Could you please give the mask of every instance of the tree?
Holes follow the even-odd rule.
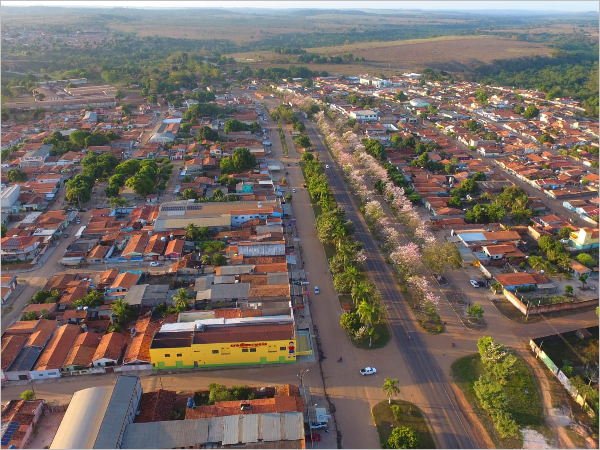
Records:
[[[500,383],[505,384],[507,377],[514,371],[513,367],[517,360],[515,356],[511,354],[504,346],[503,344],[496,342],[490,337],[483,337],[478,340],[477,345],[482,361],[487,373]]]
[[[34,311],[30,311],[22,314],[20,321],[28,321],[37,320],[38,318],[38,313]]]
[[[371,295],[371,289],[366,283],[358,281],[352,288],[351,291],[351,296],[355,306],[358,305],[364,301],[368,301]]]
[[[69,136],[69,140],[72,144],[77,146],[80,150],[81,149],[85,146],[85,140],[89,135],[90,137],[91,133],[87,131],[83,130],[77,130],[72,132]]]
[[[308,152],[304,152],[302,155],[301,160],[304,161],[313,161],[315,157],[314,156],[312,153]]]
[[[191,297],[190,296],[185,288],[180,288],[177,292],[173,297],[173,303],[178,313],[182,311],[186,311],[188,309],[189,301]]]
[[[576,258],[577,261],[586,266],[589,268],[592,268],[597,264],[596,261],[590,254],[586,253],[580,253]]]
[[[559,238],[564,240],[569,239],[573,230],[571,228],[567,227],[564,227],[559,230],[558,235]]]
[[[196,199],[198,198],[198,194],[197,193],[194,189],[188,188],[183,191],[183,198],[187,200],[192,199]]]
[[[1,227],[1,236],[3,239],[6,235],[7,229],[6,225],[2,224]]]
[[[211,263],[215,266],[222,266],[226,264],[227,260],[226,256],[221,253],[217,252],[216,251],[213,255]]]
[[[527,119],[531,119],[536,117],[539,115],[539,111],[536,106],[532,104],[527,107],[523,113],[523,116]]]
[[[232,159],[233,158],[222,158],[220,162],[220,169],[222,174],[227,174],[236,173],[237,171],[235,165],[235,164]]]
[[[82,306],[83,307],[87,306],[88,307],[94,307],[101,306],[104,302],[104,294],[99,291],[92,291],[82,298],[77,300],[72,303],[76,307]]]
[[[124,93],[120,90],[116,90],[114,94],[114,97],[116,100],[120,100],[124,98],[125,97]]]
[[[502,291],[503,287],[502,284],[496,281],[491,284],[491,287],[494,292],[494,293],[498,293],[498,292]]]
[[[205,140],[211,141],[215,141],[217,140],[219,136],[218,131],[214,130],[211,128],[207,126],[203,126],[198,132],[196,136],[197,140],[201,142]]]
[[[197,240],[199,236],[199,228],[194,224],[193,223],[189,223],[185,228],[186,232],[186,236],[188,240],[193,241]]]
[[[358,314],[354,312],[347,312],[341,315],[340,324],[349,334],[353,335],[360,327],[360,318]]]
[[[18,169],[12,169],[7,172],[7,177],[10,181],[14,183],[18,182],[27,181],[28,178],[26,173]]]
[[[376,320],[378,313],[375,306],[363,300],[358,306],[357,311],[360,317],[362,323],[366,325],[368,329],[373,325]]]
[[[396,379],[385,378],[384,383],[382,387],[382,389],[387,396],[388,398],[388,403],[391,404],[391,400],[392,396],[395,396],[399,394],[400,390],[396,385],[400,382],[398,381],[400,380]]]
[[[30,401],[35,400],[35,394],[33,390],[27,390],[23,392],[22,392],[20,396],[21,399],[26,401]]]
[[[579,276],[578,279],[582,284],[582,289],[584,289],[586,284],[587,284],[588,275],[587,274],[583,274]]]
[[[565,294],[569,296],[573,295],[574,290],[573,286],[569,285],[566,285],[565,288]]]
[[[112,197],[114,198],[110,198],[110,204],[111,208],[115,208],[126,207],[129,203],[129,202],[126,198],[120,197]]]
[[[402,426],[394,428],[388,439],[387,444],[387,448],[392,449],[415,449],[420,448],[420,444],[418,436],[415,431],[410,428]]]
[[[548,143],[554,143],[554,138],[552,138],[552,136],[546,133],[544,133],[538,138],[538,142],[541,144]]]
[[[484,313],[484,311],[482,307],[478,303],[474,303],[474,304],[468,307],[467,310],[467,315],[472,318],[474,318],[478,320],[482,318]]]
[[[256,159],[255,155],[250,152],[247,148],[240,147],[235,149],[231,158],[238,173],[245,170],[254,168],[256,165]]]
[[[123,299],[116,299],[112,304],[111,310],[115,317],[116,321],[119,325],[124,323],[129,316],[130,312],[129,311],[127,302]]]
[[[50,292],[42,290],[36,292],[30,301],[30,303],[37,304],[45,303],[46,299],[51,296]]]

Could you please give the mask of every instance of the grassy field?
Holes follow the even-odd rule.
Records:
[[[525,361],[517,355],[517,362],[515,366],[515,372],[510,378],[504,387],[508,400],[508,411],[520,427],[530,427],[543,434],[548,432],[545,424],[542,405],[537,384]],[[487,431],[497,448],[522,448],[523,442],[521,435],[513,438],[501,438],[496,429],[488,413],[479,406],[478,400],[473,389],[474,382],[478,380],[480,375],[484,373],[479,354],[474,354],[454,361],[451,370],[453,380],[462,391]]]
[[[427,420],[419,408],[408,402],[393,399],[391,405],[386,401],[379,403],[373,407],[372,414],[380,438],[381,448],[387,448],[387,441],[393,428],[403,426],[411,428],[418,434],[420,443],[420,448],[427,449],[435,449],[436,447],[428,426]],[[399,405],[401,408],[401,415],[400,420],[396,421],[390,407],[392,405]]]

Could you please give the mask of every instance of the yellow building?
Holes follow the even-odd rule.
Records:
[[[571,240],[574,246],[578,249],[583,249],[598,248],[599,244],[599,230],[588,227],[584,227],[575,232],[571,233]]]
[[[232,365],[246,365],[296,362],[296,342],[293,323],[288,319],[281,322],[260,320],[250,320],[245,319],[229,320],[210,320],[187,323],[166,324],[154,335],[150,348],[150,356],[153,367],[157,369],[189,368]]]

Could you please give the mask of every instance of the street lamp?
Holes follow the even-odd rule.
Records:
[[[304,369],[306,370],[302,370],[297,376],[300,380],[300,386],[303,386],[303,379],[307,372],[309,372],[309,369]]]

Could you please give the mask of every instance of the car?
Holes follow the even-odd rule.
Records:
[[[326,165],[326,169],[329,169],[329,165]]]
[[[479,285],[478,281],[474,280],[471,280],[469,281],[472,286],[476,288],[480,287],[479,286]]]
[[[305,435],[305,441],[308,442],[320,442],[321,440],[321,435],[318,433],[313,433]]]
[[[479,287],[486,287],[487,285],[488,284],[484,281],[478,281]]]
[[[312,424],[308,427],[311,429],[327,429],[328,427],[328,423],[324,422],[320,422],[318,423]]]
[[[155,267],[157,267],[161,265],[157,262],[152,262],[151,261],[150,266]]]
[[[289,175],[289,172],[287,171],[284,173],[287,175]]]
[[[360,370],[360,374],[364,376],[376,374],[377,372],[376,368],[372,367],[366,367]]]
[[[293,193],[296,193],[296,189],[294,187],[292,190]]]
[[[294,166],[298,166],[298,162],[293,163],[296,165]]]
[[[314,286],[314,292],[315,294],[319,294],[320,292],[319,288],[318,286]]]

